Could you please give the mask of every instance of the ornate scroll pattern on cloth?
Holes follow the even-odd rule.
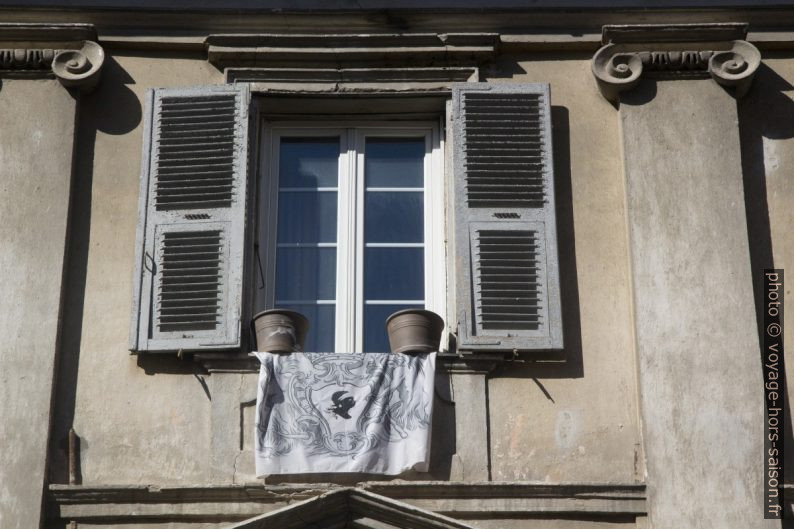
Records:
[[[426,471],[429,458],[435,364],[435,354],[411,355],[384,353],[347,354],[329,353],[295,353],[286,355],[256,353],[261,362],[257,400],[256,445],[257,475],[330,472],[354,472],[394,474],[411,469]]]

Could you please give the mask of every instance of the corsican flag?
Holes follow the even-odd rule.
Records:
[[[435,365],[435,353],[413,355],[386,353],[339,354],[335,353],[294,353],[286,354],[256,353],[261,363],[257,401],[256,440],[256,472],[259,477],[276,474],[351,472],[376,473],[393,475],[411,469],[427,472],[429,460]]]

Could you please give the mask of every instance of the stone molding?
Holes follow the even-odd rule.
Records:
[[[498,354],[447,353],[437,355],[437,371],[443,371],[453,374],[466,374],[487,375],[491,373],[506,361],[505,356]]]
[[[278,509],[294,502],[311,498],[343,487],[329,483],[284,485],[266,485],[253,483],[243,485],[164,487],[137,485],[49,485],[48,503],[54,516],[61,520],[82,523],[141,523],[154,520],[175,522],[189,520],[237,521]],[[646,516],[645,484],[605,483],[488,482],[398,481],[368,481],[355,484],[356,488],[457,519],[514,518],[545,516]]]
[[[439,353],[437,357],[437,370],[455,374],[477,374],[486,375],[491,373],[498,367],[509,360],[500,355]],[[201,365],[209,373],[258,373],[260,364],[257,358],[251,353],[207,353],[193,353],[193,360]]]
[[[209,35],[205,40],[208,61],[220,69],[232,67],[282,67],[287,63],[292,68],[304,63],[314,68],[386,67],[390,68],[430,66],[472,66],[488,61],[496,55],[500,36],[495,33],[406,33],[402,34],[289,34]]]
[[[742,39],[746,36],[747,24],[682,24],[684,25],[604,26],[602,33],[603,46],[596,52],[592,60],[592,70],[602,95],[611,102],[618,102],[620,93],[632,89],[643,76],[685,79],[710,76],[717,83],[731,90],[735,97],[740,98],[748,91],[761,60],[760,52],[754,45]]]
[[[408,94],[449,93],[453,82],[475,82],[479,80],[479,68],[475,66],[458,66],[454,67],[410,67],[388,68],[383,67],[357,68],[226,68],[225,73],[227,83],[243,82],[251,84],[251,91],[260,93],[345,94],[373,93],[380,94]]]
[[[58,25],[1,23],[0,28],[0,76],[38,77],[54,75],[64,87],[84,93],[91,91],[97,84],[104,62],[104,50],[97,42],[96,32],[93,26],[82,24],[66,24]]]
[[[201,365],[209,373],[258,373],[260,364],[259,360],[251,353],[218,353],[207,352],[203,353],[194,353],[193,360]]]
[[[474,529],[473,526],[443,515],[358,488],[345,487],[329,491],[317,497],[302,501],[241,522],[231,526],[227,529],[269,529],[275,527],[286,529],[299,529],[311,527],[337,527],[341,526],[374,529],[396,529],[408,527],[426,529]]]

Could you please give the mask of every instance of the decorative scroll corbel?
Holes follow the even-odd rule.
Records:
[[[747,93],[761,61],[761,56],[759,50],[749,42],[741,40],[733,41],[731,50],[715,52],[711,57],[708,66],[709,73],[714,81],[721,85],[734,88],[736,97],[741,97]]]
[[[82,93],[91,92],[98,82],[105,56],[103,48],[94,41],[84,41],[82,48],[71,50],[62,50],[56,53],[52,61],[52,70],[62,85],[68,88],[75,88]]]
[[[623,52],[619,50],[620,45],[608,44],[598,50],[594,56],[591,64],[592,70],[602,95],[608,100],[614,102],[618,101],[618,97],[621,92],[634,88],[639,81],[643,72],[643,65],[639,53],[633,52]]]
[[[720,85],[731,89],[736,97],[742,97],[748,90],[761,60],[760,52],[755,46],[744,40],[731,40],[719,41],[715,39],[710,42],[689,41],[685,42],[672,39],[670,35],[664,35],[668,40],[657,43],[651,43],[635,41],[609,42],[597,51],[592,60],[591,67],[602,95],[611,102],[617,102],[620,93],[632,89],[645,74],[674,78],[711,77]],[[694,35],[684,27],[672,29],[679,31],[685,39]]]

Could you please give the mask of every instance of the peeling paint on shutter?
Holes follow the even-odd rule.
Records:
[[[458,349],[462,351],[496,352],[561,350],[563,346],[562,337],[551,137],[549,85],[531,84],[496,85],[481,83],[464,83],[453,86],[453,100],[455,116],[454,187],[456,301],[458,310]]]
[[[246,233],[246,205],[248,194],[249,107],[250,96],[246,85],[222,85],[179,89],[158,89],[151,91],[147,100],[135,282],[134,304],[131,333],[131,349],[138,351],[187,351],[233,349],[240,346]]]

